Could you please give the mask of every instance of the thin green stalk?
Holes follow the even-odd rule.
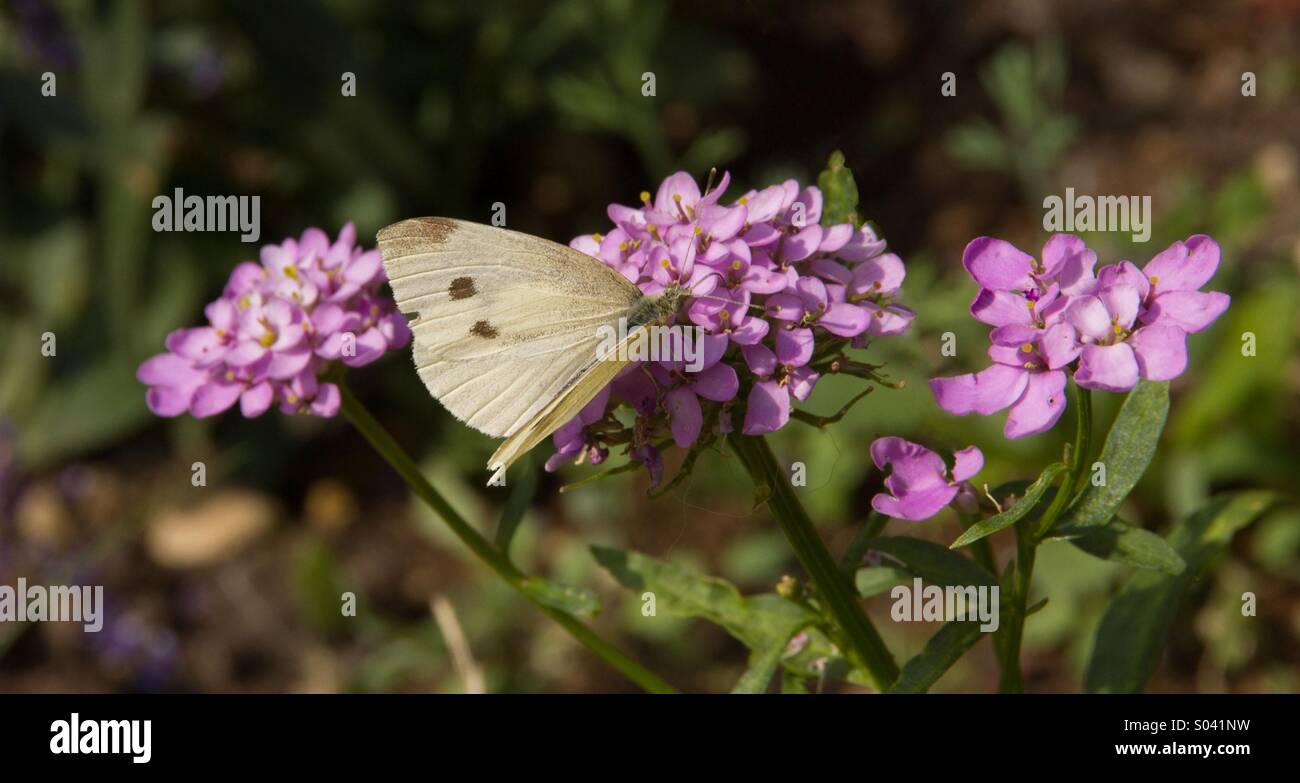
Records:
[[[972,543],[971,547],[973,558],[996,578],[999,573],[989,537],[984,537]],[[964,531],[980,520],[977,513],[968,514],[959,510],[958,515]]]
[[[676,689],[599,636],[584,623],[566,612],[544,604],[525,588],[526,575],[513,565],[509,560],[452,508],[424,477],[413,461],[344,384],[340,383],[343,413],[388,463],[396,470],[413,492],[437,514],[474,555],[517,591],[568,632],[579,642],[646,691],[653,693],[677,693]]]
[[[1017,556],[1014,573],[1015,579],[1015,590],[1012,616],[1005,626],[1006,632],[1003,643],[999,648],[1000,660],[999,692],[1021,692],[1023,688],[1019,657],[1037,547],[1081,488],[1091,447],[1092,431],[1092,408],[1090,391],[1076,385],[1075,405],[1077,414],[1076,436],[1070,456],[1070,466],[1051,503],[1032,531],[1021,524],[1016,526]]]
[[[1031,543],[1023,525],[1015,525],[1017,553],[1013,571],[1014,589],[1011,605],[1011,617],[1004,625],[1005,631],[1001,644],[996,646],[1000,661],[998,690],[1002,693],[1018,693],[1024,691],[1019,659],[1028,597],[1037,547]]]
[[[1076,395],[1077,425],[1076,438],[1072,448],[1070,469],[1047,510],[1040,519],[1033,536],[1035,545],[1048,533],[1068,504],[1080,490],[1085,476],[1088,456],[1091,449],[1092,427],[1092,410],[1090,390],[1075,385]]]
[[[760,436],[746,436],[733,433],[728,438],[755,485],[768,489],[767,504],[816,588],[818,598],[831,612],[850,644],[845,653],[853,663],[864,670],[879,691],[887,691],[897,679],[899,672],[896,662],[866,615],[849,578],[837,565],[814,528],[806,511],[798,500],[766,441]]]
[[[859,529],[849,547],[841,558],[839,565],[851,578],[862,565],[862,558],[867,552],[870,540],[878,536],[890,519],[876,511],[872,511],[867,520]]]

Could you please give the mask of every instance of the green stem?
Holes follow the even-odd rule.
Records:
[[[897,679],[900,669],[863,610],[851,581],[837,565],[815,530],[806,511],[798,500],[766,441],[760,436],[746,436],[733,433],[729,437],[731,444],[756,486],[768,488],[767,503],[799,560],[815,585],[819,599],[828,608],[850,643],[845,653],[854,664],[864,670],[879,691],[887,691]]]
[[[602,638],[581,621],[566,612],[544,604],[524,587],[527,577],[484,537],[456,512],[423,476],[413,461],[345,385],[339,382],[343,413],[379,453],[398,473],[414,493],[440,517],[473,554],[512,587],[568,632],[579,642],[646,691],[653,693],[677,693],[676,689]]]
[[[1011,616],[1005,626],[1006,632],[997,650],[1000,657],[999,693],[1019,693],[1024,691],[1019,659],[1028,595],[1031,584],[1036,548],[1030,541],[1023,525],[1015,525],[1017,553],[1013,571],[1014,589],[1011,605]]]
[[[1051,529],[1060,515],[1081,488],[1086,474],[1087,460],[1091,449],[1092,427],[1092,408],[1090,390],[1075,385],[1076,395],[1077,422],[1076,437],[1071,453],[1070,468],[1051,504],[1040,519],[1033,536],[1033,543],[1035,547]]]
[[[862,524],[850,545],[840,560],[840,568],[852,578],[862,565],[862,559],[868,550],[871,539],[878,537],[890,519],[876,511],[872,511],[866,522]]]
[[[1012,617],[1006,626],[1006,633],[998,649],[1000,661],[999,691],[1016,693],[1024,690],[1019,660],[1037,547],[1081,488],[1091,447],[1092,431],[1092,408],[1090,391],[1075,385],[1077,421],[1076,436],[1070,456],[1070,466],[1051,503],[1031,532],[1023,523],[1016,526],[1017,556],[1014,572],[1015,588]]]
[[[996,578],[999,573],[989,537],[984,537],[972,543],[971,548],[972,554],[975,560]],[[977,513],[968,514],[959,510],[958,515],[964,531],[979,521],[979,517]]]

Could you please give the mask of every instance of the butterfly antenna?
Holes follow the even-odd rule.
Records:
[[[751,309],[756,310],[761,313],[765,313],[767,309],[762,306],[752,303],[747,303],[729,298],[710,295],[691,295],[695,298],[712,300],[732,305],[737,305]]]
[[[684,267],[693,261],[698,240],[700,213],[698,201],[694,209],[694,214],[691,229],[688,236],[689,243],[686,256],[683,262]],[[716,172],[716,167],[710,169],[710,172],[706,182],[706,186],[701,197],[701,201],[708,194],[712,186]]]

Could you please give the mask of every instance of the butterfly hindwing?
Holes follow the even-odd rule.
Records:
[[[538,412],[534,418],[505,440],[489,460],[488,469],[495,471],[490,483],[498,477],[510,464],[581,412],[584,407],[629,364],[629,360],[617,358],[636,355],[638,343],[644,343],[649,333],[645,326],[634,328],[608,355],[601,355],[580,371],[571,385],[563,390],[550,404]]]

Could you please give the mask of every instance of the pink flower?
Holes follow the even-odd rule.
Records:
[[[938,405],[953,414],[989,414],[1011,407],[1004,433],[1010,439],[1050,430],[1065,409],[1064,387],[1070,370],[1079,387],[1118,392],[1130,390],[1140,379],[1163,381],[1180,376],[1187,366],[1186,333],[1207,328],[1229,305],[1227,294],[1199,291],[1217,269],[1220,249],[1212,239],[1201,234],[1173,244],[1141,269],[1126,261],[1106,266],[1094,275],[1096,255],[1072,235],[1053,235],[1045,245],[1041,262],[1003,241],[983,236],[971,242],[964,251],[963,264],[981,288],[970,308],[976,319],[994,326],[989,353],[995,364],[978,373],[930,380]]]
[[[155,415],[173,417],[187,412],[197,417],[216,415],[239,403],[244,417],[259,417],[278,399],[281,410],[333,417],[341,400],[336,385],[317,381],[334,360],[350,366],[362,366],[411,341],[409,329],[389,298],[378,296],[378,288],[385,282],[379,252],[355,247],[355,228],[349,223],[332,244],[322,230],[310,227],[299,239],[262,247],[259,263],[243,262],[233,270],[221,297],[206,306],[207,326],[175,330],[166,340],[167,352],[145,361],[136,376],[149,387],[145,400]]]
[[[1051,428],[1064,412],[1066,401],[1064,392],[1067,379],[1058,350],[1044,350],[1041,339],[1031,326],[1009,325],[994,331],[989,354],[995,363],[981,372],[948,378],[932,378],[929,385],[941,408],[956,415],[975,413],[986,416],[1011,407],[1003,431],[1007,438],[1014,439],[1043,432]]]
[[[1140,378],[1157,381],[1173,379],[1185,370],[1187,364],[1186,335],[1180,328],[1159,323],[1136,329],[1140,297],[1138,290],[1130,285],[1118,283],[1102,289],[1095,295],[1082,296],[1072,301],[1065,315],[1069,323],[1060,325],[1061,333],[1077,333],[1078,345],[1074,349],[1079,355],[1079,363],[1074,375],[1076,383],[1085,388],[1121,392],[1131,389]]]
[[[819,277],[799,277],[794,291],[775,294],[767,299],[768,315],[777,320],[797,323],[802,326],[820,326],[832,335],[843,337],[853,337],[865,331],[870,324],[870,316],[866,309],[844,300],[844,286],[828,287]]]
[[[546,461],[546,470],[551,471],[557,470],[559,466],[575,460],[581,461],[585,459],[593,465],[600,464],[608,454],[608,450],[599,445],[593,436],[587,432],[587,427],[600,421],[604,418],[610,397],[610,387],[607,387],[582,409],[579,415],[561,427],[553,436],[558,450]]]
[[[873,461],[879,469],[891,468],[891,472],[883,481],[890,494],[878,493],[872,499],[872,505],[875,510],[890,517],[918,521],[930,518],[954,500],[965,485],[966,481],[982,469],[984,461],[982,452],[974,446],[955,452],[953,465],[950,476],[942,458],[935,452],[925,447],[898,437],[883,437],[873,441],[870,450]]]
[[[742,431],[748,435],[764,434],[781,428],[788,422],[790,414],[790,398],[806,400],[818,380],[819,374],[806,366],[813,354],[814,340],[811,329],[786,328],[778,330],[775,342],[775,351],[764,345],[745,346],[742,351],[746,364],[758,380],[750,390]]]
[[[688,373],[679,362],[651,361],[625,372],[611,384],[611,407],[627,403],[638,413],[630,432],[584,434],[580,417],[553,437],[558,453],[548,467],[552,470],[587,449],[627,442],[629,456],[657,472],[662,462],[656,446],[670,437],[677,446],[688,449],[704,437],[729,432],[736,398],[746,389],[743,432],[757,434],[775,431],[790,421],[792,400],[807,400],[820,376],[811,365],[814,354],[832,357],[843,349],[865,347],[867,339],[903,333],[915,315],[895,302],[906,272],[901,261],[870,228],[847,224],[821,226],[823,199],[820,190],[789,180],[723,203],[730,176],[723,174],[717,186],[702,192],[692,176],[680,171],[665,179],[653,194],[642,192],[640,206],[610,205],[607,213],[614,226],[607,234],[588,234],[573,239],[569,246],[602,260],[650,296],[675,285],[690,291],[673,324],[699,327],[706,333],[703,368]]]

